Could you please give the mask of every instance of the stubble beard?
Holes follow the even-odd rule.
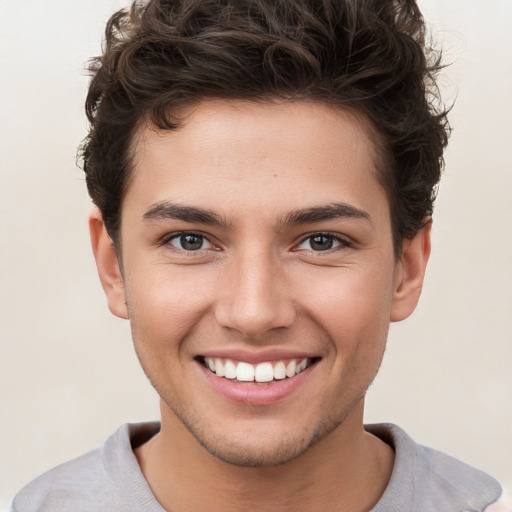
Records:
[[[246,446],[243,442],[239,443],[233,438],[209,435],[201,425],[200,421],[193,412],[192,407],[180,408],[165,396],[152,381],[151,383],[171,414],[175,416],[201,446],[210,454],[221,461],[234,466],[249,468],[270,468],[284,465],[298,458],[342,425],[347,417],[353,409],[364,397],[366,390],[348,407],[335,416],[329,416],[320,421],[312,430],[305,429],[300,434],[296,434],[293,438],[287,438],[264,450],[259,446]]]

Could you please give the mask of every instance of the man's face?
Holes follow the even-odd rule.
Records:
[[[146,373],[165,404],[162,429],[169,422],[186,427],[211,453],[228,462],[245,465],[279,464],[296,457],[320,439],[337,430],[344,420],[361,413],[364,393],[377,372],[384,349],[400,267],[394,258],[388,200],[376,177],[374,148],[362,125],[349,113],[315,103],[260,104],[226,101],[207,101],[179,114],[186,116],[181,129],[170,133],[145,128],[136,142],[135,171],[122,206],[121,247],[125,294],[136,350]]]

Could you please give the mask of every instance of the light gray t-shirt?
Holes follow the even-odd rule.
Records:
[[[132,449],[147,441],[159,430],[159,423],[124,424],[100,448],[51,470],[31,482],[15,496],[9,512],[165,512],[152,493],[138,465]],[[391,424],[366,425],[366,429],[393,447],[395,454],[395,463],[388,487],[378,503],[370,512],[482,512],[491,504],[497,501],[501,494],[501,487],[494,479],[484,473],[440,452],[418,445],[400,428]]]

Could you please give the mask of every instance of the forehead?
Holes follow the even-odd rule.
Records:
[[[364,209],[368,208],[377,195],[385,195],[378,181],[376,166],[377,153],[367,121],[352,112],[314,102],[250,102],[227,100],[209,100],[183,109],[175,114],[180,120],[180,127],[173,131],[162,131],[150,126],[141,129],[134,143],[134,173],[126,195],[124,207],[132,207],[135,196],[140,206],[171,200],[180,203],[194,203],[206,208],[232,210],[237,206],[256,209],[305,207],[342,201]]]

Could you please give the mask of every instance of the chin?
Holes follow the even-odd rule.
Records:
[[[263,422],[258,429],[254,422],[241,422],[236,428],[229,431],[215,432],[210,425],[203,427],[195,418],[191,421],[183,415],[173,411],[181,423],[204,449],[219,460],[234,466],[252,468],[260,468],[281,466],[294,460],[301,456],[321,440],[327,436],[341,424],[344,419],[338,420],[330,419],[327,423],[311,426],[287,425],[277,425],[272,422]]]
[[[198,442],[212,455],[223,462],[236,466],[251,468],[260,468],[280,466],[289,462],[299,457],[308,450],[313,443],[305,439],[299,440],[285,440],[274,445],[249,444],[245,441],[239,443],[235,441],[223,439],[215,439],[211,442],[207,442],[203,439],[193,433]]]
[[[247,443],[247,441],[240,442],[215,439],[210,442],[205,442],[205,440],[193,433],[199,443],[212,455],[218,459],[228,464],[241,467],[255,468],[276,467],[287,463],[299,457],[307,451],[314,442],[306,439],[296,440],[284,440],[274,445],[261,445],[261,440],[257,445]]]

